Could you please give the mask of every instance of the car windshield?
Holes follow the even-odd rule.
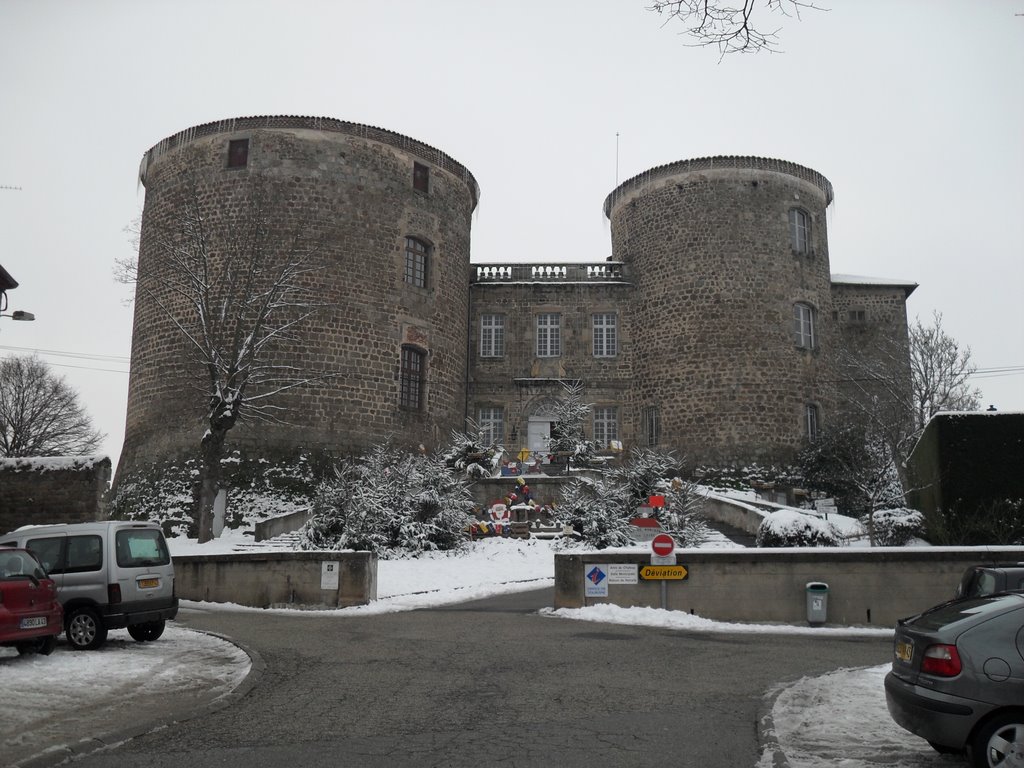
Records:
[[[0,579],[6,580],[25,579],[41,579],[47,576],[37,561],[26,551],[0,554]]]
[[[1005,599],[987,596],[953,601],[936,607],[920,615],[908,623],[916,628],[927,630],[939,630],[958,622],[989,614],[997,614],[1005,611],[1008,606]]]

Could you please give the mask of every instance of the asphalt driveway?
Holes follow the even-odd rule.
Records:
[[[760,756],[757,724],[766,691],[775,684],[846,667],[882,664],[889,658],[891,640],[883,638],[829,638],[763,634],[741,636],[562,621],[541,616],[536,610],[552,603],[551,590],[539,590],[438,609],[359,617],[185,609],[178,615],[181,625],[225,635],[250,650],[257,662],[244,695],[217,710],[194,709],[194,716],[85,757],[74,765],[89,768],[104,766],[329,766],[644,766],[661,761],[694,766],[755,766]],[[169,721],[189,715],[167,712]]]

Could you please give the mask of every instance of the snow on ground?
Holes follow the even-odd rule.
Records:
[[[776,736],[792,768],[869,768],[883,765],[892,768],[937,768],[941,766],[965,766],[963,757],[938,755],[923,739],[913,736],[896,725],[887,713],[883,683],[889,664],[869,668],[843,669],[815,678],[805,678],[781,690],[773,708]]]
[[[18,656],[14,648],[0,648],[0,689],[4,692],[0,707],[0,764],[10,765],[94,733],[89,726],[98,711],[104,713],[105,722],[112,730],[121,730],[134,720],[151,721],[169,695],[184,703],[196,700],[206,703],[227,695],[243,681],[251,666],[247,653],[219,637],[180,628],[171,623],[157,642],[137,643],[123,630],[111,632],[107,644],[93,652],[73,652],[63,640],[51,656]]]
[[[76,710],[105,706],[110,697],[141,696],[154,691],[209,686],[225,695],[243,679],[250,665],[244,653],[218,638],[173,626],[155,643],[134,643],[122,632],[113,632],[107,646],[99,652],[75,653],[62,644],[51,657],[18,657],[12,649],[0,649],[0,686],[7,694],[0,706],[0,743],[5,751],[44,739],[52,722],[74,718]],[[887,666],[866,669],[840,670],[820,678],[807,678],[780,688],[773,710],[778,741],[794,768],[829,766],[868,768],[884,764],[896,768],[919,768],[963,764],[935,754],[923,741],[901,730],[890,720],[885,705],[882,682]],[[431,553],[415,559],[381,560],[378,565],[379,600],[370,606],[323,612],[340,618],[437,606],[506,593],[541,588],[553,584],[553,552],[559,543],[540,540],[487,539],[475,542],[467,552],[457,554]],[[549,618],[647,626],[694,632],[811,634],[826,637],[891,636],[891,630],[872,628],[819,628],[715,622],[682,612],[600,605],[579,609],[543,610]],[[227,552],[250,540],[238,535],[228,535],[205,545],[174,538],[169,542],[174,555]],[[185,602],[185,609],[256,611],[262,610],[221,604]],[[727,547],[732,543],[717,537],[705,546]],[[763,765],[772,765],[767,752]]]

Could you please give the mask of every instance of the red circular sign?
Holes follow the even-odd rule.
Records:
[[[655,536],[651,541],[651,547],[654,554],[660,556],[668,556],[674,551],[675,543],[673,538],[667,534],[663,533]]]

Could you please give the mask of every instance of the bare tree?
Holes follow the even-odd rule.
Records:
[[[969,380],[976,370],[971,360],[971,351],[969,347],[963,347],[943,330],[941,313],[935,312],[933,316],[933,324],[925,326],[918,317],[910,328],[910,354],[912,381],[912,401],[915,424],[920,430],[936,412],[947,410],[977,410],[981,395],[980,389],[970,387]]]
[[[60,377],[53,374],[46,363],[34,356],[7,357],[0,362],[0,454],[6,457],[84,455],[96,450],[105,436],[93,427],[90,417],[78,401],[77,393]]]
[[[213,538],[213,504],[222,486],[221,466],[227,434],[243,418],[284,422],[280,394],[325,378],[286,362],[285,351],[305,322],[326,305],[314,296],[312,274],[319,268],[317,242],[307,239],[308,221],[285,225],[273,218],[279,203],[279,191],[272,181],[256,177],[247,181],[240,212],[210,225],[196,182],[191,179],[175,220],[139,229],[140,244],[140,258],[119,263],[119,279],[135,285],[136,296],[144,295],[167,317],[192,351],[192,366],[206,404],[206,428],[200,440],[201,471],[197,518],[198,538],[202,543]]]
[[[696,41],[690,44],[697,47],[716,46],[722,54],[756,52],[763,50],[778,52],[778,28],[767,32],[754,18],[759,12],[799,18],[802,10],[827,10],[804,0],[744,0],[739,4],[717,0],[654,0],[648,9],[667,16],[666,23],[679,20],[685,28],[682,34]]]
[[[851,326],[846,329],[842,349],[837,356],[839,407],[843,416],[801,454],[801,465],[809,482],[844,499],[847,506],[863,511],[874,544],[874,512],[889,506],[900,506],[905,495],[911,491],[905,463],[927,421],[939,410],[969,410],[977,408],[980,392],[967,384],[974,371],[969,348],[963,348],[942,330],[941,315],[935,312],[933,324],[926,327],[918,318],[905,336],[887,327]]]
[[[809,484],[834,496],[845,511],[858,514],[866,524],[871,544],[876,545],[875,512],[884,509],[903,506],[905,497],[903,482],[897,470],[902,460],[903,443],[893,444],[891,432],[877,419],[853,415],[826,430],[803,450],[798,459],[805,478]]]

